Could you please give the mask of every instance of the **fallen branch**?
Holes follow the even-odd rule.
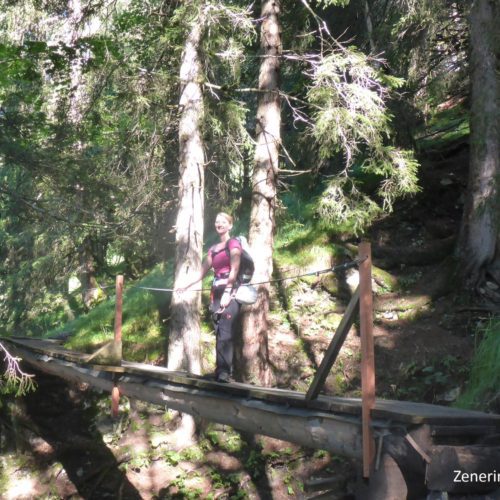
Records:
[[[4,361],[7,365],[3,374],[0,378],[0,392],[14,392],[16,396],[23,395],[30,391],[35,389],[36,385],[34,381],[34,375],[24,372],[21,368],[19,363],[22,358],[15,357],[8,351],[4,345],[0,341],[0,350],[2,350],[4,354]]]

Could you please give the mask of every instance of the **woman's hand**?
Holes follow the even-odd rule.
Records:
[[[231,292],[232,291],[225,290],[222,296],[220,301],[220,305],[221,309],[223,309],[227,307],[233,298]]]
[[[192,284],[188,285],[187,286],[174,289],[174,293],[180,297],[181,296],[190,291],[190,288],[194,285]]]

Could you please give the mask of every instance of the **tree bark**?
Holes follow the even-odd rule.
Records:
[[[495,261],[500,259],[499,246],[499,198],[500,151],[499,108],[498,61],[499,50],[497,29],[499,14],[498,4],[493,0],[475,0],[472,6],[470,18],[471,41],[470,70],[471,80],[470,149],[470,165],[467,195],[459,243],[459,255],[464,281],[468,286],[477,290],[490,270],[494,273]]]
[[[205,163],[203,142],[201,130],[204,112],[201,83],[202,79],[202,70],[200,58],[200,46],[204,30],[204,16],[201,12],[192,24],[183,52],[180,70],[181,92],[180,101],[179,144],[179,206],[176,224],[176,256],[174,288],[183,288],[200,276],[202,259],[204,218],[204,169]],[[180,295],[173,294],[171,304],[171,316],[167,365],[169,369],[176,370],[183,369],[195,374],[201,374],[200,347],[200,319],[201,295],[198,291]]]
[[[364,0],[364,8],[365,22],[367,33],[367,37],[369,42],[370,52],[375,56],[377,50],[373,35],[373,25],[370,5],[369,0]]]
[[[273,269],[272,255],[274,234],[279,150],[281,141],[280,130],[281,123],[279,85],[281,47],[280,2],[275,0],[263,0],[261,6],[261,42],[262,60],[259,77],[259,97],[257,113],[256,146],[254,170],[252,178],[252,194],[249,236],[249,241],[256,263],[254,282],[268,281],[271,277]],[[243,319],[243,378],[266,385],[270,383],[267,339],[270,284],[263,284],[258,286],[258,301],[245,312]]]
[[[66,45],[74,50],[75,55],[72,59],[70,65],[70,90],[68,108],[68,119],[77,136],[82,126],[85,108],[88,102],[88,95],[85,85],[85,81],[83,73],[83,66],[87,62],[88,56],[78,43],[83,31],[85,21],[83,8],[81,0],[69,0],[68,5],[69,21],[66,28],[65,39]],[[98,286],[96,276],[96,265],[94,256],[92,252],[92,239],[91,235],[86,235],[78,249],[80,261],[79,273],[82,290],[82,299],[86,308],[90,309],[98,297]],[[77,185],[76,204],[82,215],[88,206],[88,196],[85,185]],[[83,156],[85,144],[80,138],[75,141],[73,146],[78,156]]]

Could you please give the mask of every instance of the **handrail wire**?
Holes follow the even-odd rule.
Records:
[[[362,259],[358,258],[333,267],[320,270],[317,270],[290,276],[257,282],[242,284],[239,286],[251,286],[276,283],[308,276],[318,276],[326,273],[344,271],[356,267],[366,259],[366,257]],[[166,292],[175,292],[175,289],[171,288],[149,287],[136,285],[132,285],[125,288],[135,288],[149,291]],[[86,291],[91,291],[100,289],[113,288],[115,284],[105,285],[86,289]],[[204,287],[185,291],[196,292],[210,291],[211,287],[208,288]]]

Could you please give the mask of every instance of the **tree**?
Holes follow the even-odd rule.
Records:
[[[500,19],[500,9],[497,2],[489,0],[475,0],[472,5],[470,17],[471,46],[470,59],[471,90],[470,111],[470,163],[467,196],[462,223],[459,244],[459,255],[464,282],[469,289],[479,290],[488,276],[500,284],[500,220],[499,216],[500,204],[500,89],[498,77],[500,56],[498,26]],[[494,302],[499,303],[500,297],[481,288]]]
[[[174,288],[183,288],[195,281],[201,272],[204,219],[204,178],[205,164],[204,147],[201,128],[204,115],[204,108],[202,88],[201,45],[205,27],[206,17],[203,7],[197,7],[198,12],[192,20],[182,56],[180,71],[181,95],[179,102],[181,116],[179,124],[179,205],[176,223],[176,252]],[[200,333],[199,314],[201,303],[201,292],[172,295],[168,356],[167,365],[169,369],[175,370],[183,368],[194,374],[200,374]]]
[[[80,136],[83,126],[84,113],[88,104],[89,98],[83,75],[83,69],[88,61],[88,50],[81,46],[82,31],[86,23],[83,7],[80,0],[69,0],[68,5],[68,27],[65,39],[65,44],[68,50],[72,50],[74,55],[70,62],[70,89],[68,107],[68,121],[75,131],[75,142],[73,148],[77,155],[85,155],[85,145]],[[96,278],[96,265],[93,250],[92,233],[87,233],[77,245],[80,258],[80,277],[83,303],[87,309],[91,307],[93,303],[98,297],[99,288]],[[87,192],[89,187],[79,184],[77,188],[77,202],[82,213],[89,208],[90,201]]]
[[[122,270],[131,275],[141,272],[144,266],[160,261],[169,250],[174,184],[170,157],[176,156],[177,106],[172,104],[177,81],[171,69],[178,66],[177,53],[169,48],[177,43],[176,34],[168,31],[168,8],[161,8],[163,2],[152,0],[150,13],[144,15],[144,2],[97,3],[82,5],[75,0],[66,5],[56,2],[1,2],[0,37],[0,99],[2,110],[0,114],[0,209],[2,213],[0,280],[1,295],[0,308],[2,328],[7,332],[40,333],[40,329],[80,312],[81,301],[77,294],[67,294],[68,278],[80,274],[83,294],[96,286],[95,282],[87,285],[85,276],[95,275],[106,281],[110,270],[108,256],[123,258]],[[50,310],[47,319],[41,320],[40,310]]]
[[[259,92],[256,122],[256,145],[253,175],[251,185],[251,209],[249,235],[249,243],[256,258],[256,265],[254,279],[257,283],[270,281],[273,270],[273,263],[272,259],[279,164],[279,151],[281,143],[281,117],[279,87],[281,56],[281,28],[280,24],[281,2],[276,0],[263,0],[261,4],[261,22],[260,43],[262,58],[260,69],[258,87]],[[255,378],[263,384],[270,383],[270,374],[268,364],[267,337],[270,287],[269,282],[258,285],[258,300],[243,314],[243,347],[244,377],[248,380]]]

